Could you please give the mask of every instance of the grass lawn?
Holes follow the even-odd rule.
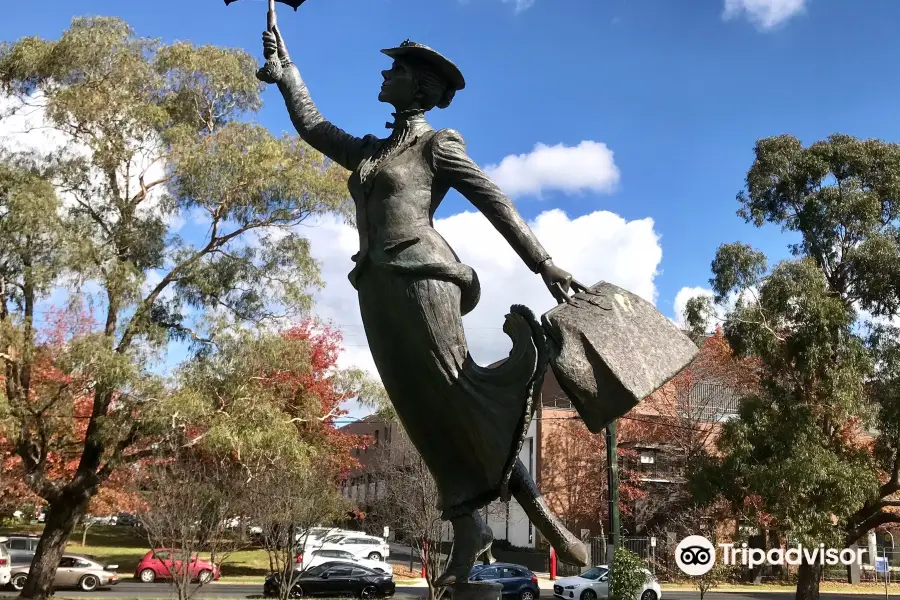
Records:
[[[96,556],[108,564],[117,564],[119,572],[126,575],[133,574],[139,561],[151,549],[147,539],[141,536],[138,529],[121,526],[109,526],[95,525],[88,530],[86,546],[81,546],[82,533],[80,528],[76,528],[67,547],[67,551],[74,554],[82,554]],[[232,553],[222,565],[223,580],[234,581],[249,580],[262,581],[268,572],[269,563],[266,551],[259,549],[250,549]],[[28,534],[39,535],[42,530],[42,525],[24,525],[12,529],[8,528],[0,529],[0,535]],[[200,559],[209,559],[208,554],[200,553]]]
[[[820,592],[867,594],[884,594],[885,589],[883,581],[877,583],[869,581],[864,581],[857,585],[852,585],[847,583],[823,581],[820,585]],[[715,592],[793,592],[796,588],[795,584],[766,583],[757,585],[723,584],[709,591]],[[662,583],[661,585],[664,597],[666,591],[696,591],[697,587],[686,583]],[[900,583],[892,582],[889,586],[889,594],[900,593]]]

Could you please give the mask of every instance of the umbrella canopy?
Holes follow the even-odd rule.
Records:
[[[282,3],[286,4],[294,8],[295,12],[306,0],[275,0]],[[224,0],[226,5],[230,5],[232,3],[238,0]]]

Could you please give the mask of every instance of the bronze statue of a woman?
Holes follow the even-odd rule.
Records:
[[[401,423],[437,482],[444,519],[452,522],[455,543],[448,568],[436,581],[440,586],[465,581],[475,560],[490,548],[492,537],[478,510],[509,492],[521,504],[531,520],[566,562],[587,565],[587,548],[565,528],[546,507],[529,474],[518,457],[548,363],[546,342],[542,328],[528,309],[514,306],[503,328],[514,341],[510,357],[499,365],[488,369],[475,364],[468,351],[461,317],[476,306],[481,292],[476,273],[460,259],[433,226],[433,214],[450,188],[456,189],[488,218],[533,272],[540,275],[559,303],[567,300],[572,276],[556,266],[511,202],[468,156],[462,136],[452,129],[434,131],[424,118],[433,107],[446,108],[465,82],[458,68],[434,50],[409,41],[381,52],[394,59],[392,67],[384,71],[379,100],[395,107],[392,133],[384,140],[372,135],[356,138],[322,118],[289,55],[276,25],[263,34],[264,53],[269,62],[259,73],[260,80],[278,85],[298,134],[311,146],[350,171],[348,186],[355,203],[360,249],[349,277],[358,294],[362,319],[374,361]]]

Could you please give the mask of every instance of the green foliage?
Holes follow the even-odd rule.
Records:
[[[726,583],[732,576],[732,568],[717,561],[711,570],[704,574],[693,579],[694,584],[700,594],[700,600],[703,600],[707,592],[717,587],[722,583]]]
[[[900,230],[895,199],[900,191],[900,145],[836,135],[805,148],[792,136],[769,137],[756,143],[756,160],[748,173],[746,190],[738,194],[740,216],[758,227],[770,222],[799,235],[799,242],[789,246],[794,257],[769,268],[765,255],[743,243],[721,245],[712,263],[714,300],[738,299],[725,317],[724,332],[736,355],[758,360],[761,377],[757,393],[745,399],[738,418],[726,424],[717,443],[720,456],[706,458],[692,469],[691,487],[699,499],[708,503],[721,498],[766,525],[786,531],[806,545],[851,544],[873,526],[899,520],[889,509],[898,490],[898,435],[900,354],[896,329],[877,325],[865,336],[863,308],[876,317],[895,317],[900,309],[900,290],[896,270],[900,264]],[[864,441],[865,430],[875,428],[875,453]]]
[[[277,397],[253,382],[261,360],[295,360],[288,369],[309,368],[308,356],[244,332],[281,324],[310,310],[310,292],[321,284],[316,263],[297,225],[323,213],[350,215],[345,172],[292,136],[277,137],[247,119],[262,105],[255,59],[242,50],[159,41],[137,36],[128,24],[115,17],[76,18],[56,41],[30,37],[0,45],[0,93],[12,99],[12,108],[43,116],[43,126],[65,142],[43,154],[0,156],[0,357],[5,374],[0,441],[16,448],[29,486],[53,506],[81,512],[102,482],[162,447],[195,441],[189,423],[209,423],[208,447],[242,453],[246,460],[310,460],[314,448],[284,443],[304,409],[287,419],[268,401]],[[51,335],[36,330],[37,306],[58,289],[70,290],[70,299],[85,299]],[[188,340],[201,360],[180,372],[176,387],[151,370],[173,340]],[[49,592],[49,574],[37,568],[40,589],[26,590],[32,598]],[[179,236],[180,222],[204,233],[189,241]],[[61,552],[68,531],[62,531],[50,552]],[[346,382],[364,384],[359,374],[343,373]],[[257,354],[236,347],[243,342]],[[40,564],[57,564],[53,556]]]
[[[609,598],[616,600],[633,600],[638,597],[639,592],[649,580],[650,575],[643,560],[632,552],[621,546],[615,549],[614,557],[609,580]]]

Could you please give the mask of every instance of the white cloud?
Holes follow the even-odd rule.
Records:
[[[730,20],[744,16],[759,29],[763,31],[771,30],[783,24],[793,17],[805,11],[806,0],[724,0],[724,8],[722,16],[725,21]]]
[[[526,10],[535,4],[535,0],[503,0],[504,3],[513,3],[515,7],[514,9],[516,13],[519,13]]]
[[[599,211],[572,219],[560,210],[550,210],[541,214],[530,224],[556,264],[572,273],[577,280],[588,285],[604,280],[621,286],[651,301],[656,301],[657,292],[654,281],[663,254],[651,218],[629,221],[607,211]],[[555,302],[539,276],[530,272],[501,236],[479,212],[465,212],[435,221],[435,227],[456,251],[462,261],[476,269],[482,288],[481,300],[475,310],[464,318],[470,352],[479,364],[486,365],[507,356],[511,346],[509,339],[500,329],[511,304],[526,304],[538,315],[553,307]],[[331,320],[344,331],[346,352],[341,356],[341,366],[359,366],[377,376],[362,326],[356,293],[346,277],[353,265],[349,258],[358,248],[358,235],[355,230],[329,217],[302,232],[310,238],[313,255],[321,262],[326,288],[315,295],[317,316]]]
[[[699,296],[706,296],[711,298],[715,295],[709,288],[699,287],[682,287],[675,296],[673,309],[674,317],[674,322],[681,327],[685,326],[684,314],[688,301],[693,298]]]
[[[498,165],[488,165],[484,171],[511,197],[527,195],[540,196],[542,192],[554,190],[570,194],[575,194],[587,191],[602,193],[612,193],[620,182],[620,172],[615,164],[612,151],[603,143],[585,140],[575,146],[537,144],[529,154],[507,155]]]

